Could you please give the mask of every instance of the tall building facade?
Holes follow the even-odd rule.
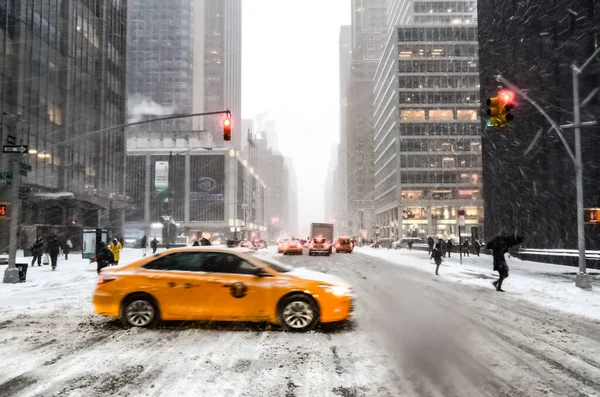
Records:
[[[484,192],[486,220],[486,235],[516,231],[524,235],[526,246],[533,248],[577,248],[577,223],[575,177],[575,168],[564,146],[543,116],[526,101],[517,97],[514,121],[501,129],[485,128],[482,135]],[[600,0],[570,0],[526,5],[499,0],[478,0],[481,96],[483,100],[499,91],[495,76],[499,73],[538,101],[559,125],[573,123],[573,89],[571,64],[579,66],[597,50],[600,37]],[[598,183],[600,126],[588,126],[581,129],[582,144],[584,208],[600,208],[600,187]],[[582,102],[600,83],[600,62],[596,58],[584,70],[580,77],[580,98]],[[600,113],[600,95],[589,96],[588,104],[581,108],[581,121],[597,120]],[[600,249],[600,225],[588,223],[585,227],[587,249]],[[562,132],[573,151],[573,129],[566,129]],[[535,140],[535,145],[525,154]],[[541,132],[541,139],[534,139]]]
[[[63,238],[69,237],[79,249],[82,227],[105,227],[115,234],[120,233],[122,224],[122,209],[128,205],[123,189],[124,149],[123,129],[79,138],[85,133],[125,123],[126,13],[127,2],[102,0],[92,2],[81,0],[53,0],[39,1],[13,0],[0,2],[0,79],[2,86],[0,93],[0,139],[6,144],[11,136],[17,144],[29,145],[29,153],[20,158],[5,154],[0,157],[1,172],[8,171],[10,157],[32,167],[21,178],[19,198],[21,202],[19,240],[19,248],[29,247],[35,238],[56,234]],[[0,251],[4,250],[8,242],[8,220],[0,220]],[[0,201],[11,202],[5,185],[0,187]]]
[[[344,25],[340,27],[339,44],[339,87],[340,91],[339,95],[340,101],[340,133],[339,140],[340,144],[337,147],[336,162],[330,165],[335,168],[335,177],[332,176],[332,188],[335,192],[331,206],[332,211],[326,214],[326,219],[333,217],[336,221],[338,230],[343,234],[348,234],[347,216],[348,208],[347,165],[347,146],[346,144],[348,136],[347,107],[347,89],[350,78],[352,59],[352,29],[351,25]]]
[[[370,220],[373,209],[373,117],[372,104],[373,80],[377,66],[383,52],[386,35],[386,24],[387,0],[352,0],[352,19],[351,34],[352,56],[350,77],[346,89],[346,122],[347,134],[345,142],[346,149],[347,210],[348,232],[353,236],[365,235],[371,227],[365,223],[365,213]]]
[[[478,49],[475,1],[442,2],[390,0],[388,11],[389,34],[385,50],[375,76],[374,99],[375,212],[383,236],[395,237],[432,235],[446,238],[458,235],[457,210],[466,209],[466,234],[475,226],[479,230],[483,220],[483,203],[481,197],[481,152],[479,104]]]
[[[128,79],[128,112],[131,121],[165,115],[230,110],[232,117],[232,143],[223,142],[222,121],[225,115],[217,115],[151,123],[128,130],[127,149],[128,170],[140,167],[149,172],[144,179],[128,173],[127,193],[135,199],[136,209],[127,213],[127,230],[133,236],[150,232],[154,223],[177,224],[178,235],[183,233],[188,237],[198,237],[198,232],[222,233],[231,238],[240,238],[243,230],[256,233],[261,231],[259,196],[264,184],[248,164],[243,152],[246,135],[242,132],[241,111],[241,0],[177,0],[166,2],[159,0],[130,0],[129,4]],[[157,182],[154,173],[158,162],[168,162],[169,189],[154,188]],[[222,201],[217,212],[213,211],[216,197]],[[217,156],[205,152],[213,148],[222,154]],[[220,185],[224,193],[213,193]],[[233,153],[235,160],[229,160],[229,153]],[[165,200],[170,202],[165,210]],[[225,161],[216,160],[224,157]]]
[[[129,0],[128,81],[128,112],[133,121],[143,117],[152,118],[162,115],[208,112],[230,109],[232,113],[232,125],[236,131],[241,132],[241,0],[175,0],[167,2],[160,0]],[[205,146],[225,146],[222,137],[222,116],[208,116],[191,119],[180,119],[136,127],[137,134],[141,137],[151,134],[178,137],[200,138]],[[232,146],[237,150],[241,149],[242,139],[241,133],[233,133]]]

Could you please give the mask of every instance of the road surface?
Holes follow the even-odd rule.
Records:
[[[20,310],[3,306],[0,313],[0,396],[280,396],[284,397],[319,396],[447,396],[468,397],[600,396],[600,324],[594,321],[553,311],[528,303],[509,293],[498,293],[492,289],[447,282],[441,277],[355,253],[319,257],[300,256],[282,258],[283,262],[341,276],[353,284],[358,297],[354,321],[335,327],[326,327],[307,334],[284,333],[271,326],[241,324],[169,323],[156,330],[122,328],[119,322],[93,315],[89,301],[93,280],[92,273],[59,285],[42,285],[29,295],[21,290],[18,299],[30,299],[33,308],[38,298],[44,310]],[[423,265],[434,271],[434,265],[425,260]]]

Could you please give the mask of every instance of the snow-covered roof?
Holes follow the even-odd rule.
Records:
[[[37,192],[32,194],[32,197],[44,200],[69,199],[74,199],[75,197],[74,193],[68,192]]]

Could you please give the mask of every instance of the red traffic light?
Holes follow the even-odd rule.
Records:
[[[224,136],[223,137],[224,141],[231,141],[231,119],[229,118],[227,118],[223,120],[223,132]]]
[[[8,214],[7,207],[5,204],[0,204],[0,217],[4,217]]]
[[[502,105],[505,105],[509,103],[512,103],[514,99],[514,92],[510,90],[504,90],[500,91],[498,96]]]

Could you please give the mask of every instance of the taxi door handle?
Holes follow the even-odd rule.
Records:
[[[222,287],[225,288],[230,288],[231,286],[231,284],[223,284]]]
[[[184,284],[184,288],[186,288],[199,287],[199,285],[189,283],[185,283],[187,284]]]
[[[176,285],[177,284],[173,282],[169,282],[168,285],[170,287],[175,287]]]

